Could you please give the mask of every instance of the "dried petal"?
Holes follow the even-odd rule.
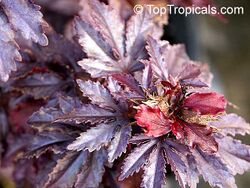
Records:
[[[226,109],[227,102],[223,95],[213,92],[214,93],[196,93],[187,98],[184,102],[183,107],[186,108],[193,110],[200,113],[201,115],[205,115],[209,114],[211,115],[215,115],[222,112],[225,112],[225,107]]]
[[[154,108],[148,107],[145,105],[140,105],[136,115],[135,118],[137,120],[137,124],[142,127],[146,129],[146,135],[156,137],[161,136],[170,132],[171,128],[171,123],[165,116],[161,111],[159,108]]]

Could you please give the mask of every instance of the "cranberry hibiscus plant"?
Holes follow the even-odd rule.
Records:
[[[41,48],[34,44],[25,42],[23,37],[46,46],[47,39],[40,29],[36,30],[30,26],[31,32],[22,32],[22,28],[14,21],[16,17],[12,14],[17,10],[1,12],[1,22],[6,24],[1,28],[1,32],[6,34],[5,29],[13,33],[11,24],[15,23],[23,36],[16,36],[14,41],[14,35],[0,36],[1,41],[6,47],[5,56],[1,56],[0,73],[2,81],[9,81],[1,84],[2,88],[1,95],[12,94],[8,102],[8,106],[20,104],[34,110],[45,104],[38,111],[33,113],[28,121],[33,130],[23,125],[16,130],[5,134],[6,139],[2,139],[3,161],[18,150],[26,151],[21,155],[30,159],[18,159],[24,161],[17,162],[16,170],[29,171],[35,174],[35,180],[33,184],[39,187],[79,187],[90,188],[102,185],[120,187],[125,179],[140,171],[141,179],[141,187],[152,188],[162,187],[166,180],[167,166],[171,168],[181,187],[197,187],[200,175],[213,187],[227,188],[236,186],[234,176],[250,169],[250,147],[233,138],[236,134],[243,135],[250,132],[250,126],[239,115],[226,113],[227,100],[222,95],[210,90],[212,76],[207,65],[192,61],[188,57],[182,45],[171,45],[166,41],[159,40],[162,33],[162,26],[146,11],[140,15],[133,15],[129,9],[124,13],[121,8],[120,2],[112,0],[106,5],[96,0],[82,1],[83,9],[76,18],[74,22],[74,31],[85,54],[78,48],[78,44],[58,36],[50,29],[46,33],[50,42],[48,47]],[[11,71],[16,69],[16,60],[21,60],[21,54],[24,61],[15,74],[9,76]],[[27,4],[26,8],[37,13],[36,19],[41,23],[40,11],[31,8],[32,4]],[[1,118],[2,126],[8,127],[5,113],[2,109]],[[14,7],[7,7],[11,1],[1,0],[6,11]],[[88,80],[82,70],[86,71],[91,76]],[[16,143],[9,141],[17,136]],[[14,113],[10,106],[8,113]],[[15,92],[22,92],[21,97]],[[1,127],[1,136],[4,134]]]

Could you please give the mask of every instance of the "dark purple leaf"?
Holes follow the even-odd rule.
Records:
[[[57,164],[57,160],[59,160],[65,155],[61,154],[58,154],[60,155],[55,155],[48,161],[44,161],[44,163],[40,163],[41,166],[40,167],[38,170],[39,175],[37,175],[36,179],[35,179],[37,187],[38,188],[44,188],[44,184],[45,185],[49,178],[49,174],[51,173],[53,169]],[[47,165],[42,165],[45,164]]]
[[[39,11],[40,7],[34,4],[27,0],[2,0],[1,2],[7,15],[10,22],[16,30],[20,31],[22,35],[23,35],[25,39],[32,40],[37,43],[38,43],[43,46],[45,46],[48,44],[48,40],[44,33],[43,32],[42,28],[42,24],[45,24],[42,18],[43,16],[41,12]],[[29,19],[32,18],[32,20]]]
[[[185,80],[181,81],[182,85],[187,86],[197,87],[198,88],[209,87],[209,85],[204,82],[201,81],[197,79],[188,79],[190,80]]]
[[[113,113],[107,110],[101,108],[95,105],[87,104],[82,104],[81,107],[73,109],[72,112],[65,114],[63,114],[59,116],[54,119],[54,122],[67,123],[74,123],[78,124],[83,123],[89,123],[93,124],[100,123],[106,123],[110,122],[115,121],[116,117],[119,116],[117,113]]]
[[[142,14],[137,15],[133,15],[128,21],[127,23],[126,34],[126,50],[127,56],[130,56],[130,60],[133,61],[137,61],[138,59],[142,59],[147,56],[146,55],[145,48],[146,42],[146,38],[149,34],[154,35],[161,33],[160,28],[155,27],[154,20],[154,15],[145,10]],[[137,70],[138,68],[134,67],[136,68],[132,68],[132,69]],[[145,56],[143,58],[142,54],[143,55]],[[139,63],[138,66],[140,66]]]
[[[149,157],[147,164],[143,167],[144,171],[144,173],[142,183],[142,187],[149,188],[161,188],[165,181],[166,166],[166,162],[164,158],[163,151],[160,143],[158,143],[156,148],[152,151]]]
[[[144,142],[148,142],[149,140],[154,138],[155,137],[150,137],[144,134],[140,134],[140,135],[133,136],[130,140],[130,143],[138,145],[144,143]]]
[[[77,63],[93,77],[102,77],[116,73],[132,73],[143,69],[143,65],[139,60],[146,58],[147,54],[145,50],[145,44],[146,46],[145,38],[150,34],[160,39],[161,29],[153,20],[154,15],[150,15],[147,11],[140,15],[133,15],[127,22],[123,19],[121,19],[120,13],[122,14],[116,4],[113,9],[112,5],[105,5],[96,0],[92,1],[89,0],[83,3],[83,9],[80,13],[82,20],[78,19],[76,22],[76,30],[79,37],[79,43],[81,44],[89,59],[84,59]]]
[[[65,86],[65,82],[58,76],[56,74],[48,73],[34,73],[36,74],[28,75],[27,77],[19,79],[13,83],[13,87],[19,91],[20,91],[25,94],[31,95],[32,96],[36,99],[46,98],[51,96],[57,92],[62,86]]]
[[[17,67],[16,66],[16,62],[22,60],[21,56],[18,51],[18,47],[14,39],[15,36],[10,24],[9,24],[6,16],[0,9],[0,45],[1,49],[0,58],[0,81],[7,81],[11,72],[12,71],[16,71]]]
[[[117,81],[111,77],[108,77],[108,86],[107,86],[110,92],[114,98],[118,101],[123,98],[124,92],[123,87],[122,89],[121,85],[119,85],[118,81]]]
[[[134,174],[134,173],[139,171],[141,167],[145,164],[151,152],[157,143],[157,140],[152,140],[135,148],[132,152],[126,159],[122,168],[122,172],[119,178],[120,181]]]
[[[66,116],[76,109],[79,109],[81,106],[81,102],[76,98],[69,97],[65,97],[59,94],[55,100],[55,105],[53,101],[53,104],[54,105],[48,105],[45,107],[40,108],[40,110],[39,111],[32,114],[28,121],[31,124],[49,124],[54,122],[57,120],[59,121],[60,119]],[[53,100],[51,100],[52,103]]]
[[[107,161],[107,154],[105,150],[103,149],[100,150],[92,153],[91,153],[89,158],[88,158],[86,162],[82,168],[80,173],[78,174],[77,179],[75,186],[77,188],[89,187],[94,188],[98,188],[101,181],[102,181],[102,177],[105,171],[104,166]]]
[[[69,143],[69,142],[74,140],[74,137],[70,136],[69,134],[65,134],[61,132],[57,131],[42,131],[44,132],[40,133],[33,138],[30,145],[28,149],[27,156],[30,157],[34,157],[34,156],[38,158],[42,154],[46,152],[47,150],[52,149],[56,152],[61,152],[64,150],[60,151],[57,151],[57,147],[61,145],[62,146],[66,147],[65,144]],[[60,147],[59,150],[61,149]]]
[[[166,154],[167,163],[170,164],[172,170],[175,174],[176,178],[178,181],[181,187],[185,187],[189,182],[188,172],[188,168],[187,164],[186,157],[188,151],[187,148],[183,148],[183,146],[179,144],[175,143],[171,141],[165,141],[167,142],[163,144],[164,148],[165,156]],[[183,150],[185,152],[180,152]]]
[[[113,74],[112,77],[120,83],[125,86],[132,92],[136,93],[138,96],[139,97],[144,97],[144,94],[142,90],[139,86],[139,84],[132,75],[126,74]]]
[[[235,114],[226,114],[228,115],[224,115],[219,118],[218,121],[212,122],[209,125],[218,129],[219,129],[220,133],[226,135],[230,135],[234,136],[238,134],[242,135],[249,134],[250,134],[250,125],[241,117]]]
[[[193,64],[189,63],[191,64],[185,64],[184,63],[182,72],[180,72],[178,76],[181,80],[185,80],[197,78],[201,73],[201,71],[198,65]]]
[[[33,124],[50,123],[54,121],[59,117],[64,115],[63,113],[56,108],[50,107],[52,108],[46,108],[42,107],[38,112],[33,113],[31,117],[29,118],[28,123]]]
[[[45,185],[45,187],[58,188],[64,188],[73,187],[77,179],[77,176],[80,172],[84,164],[87,163],[88,156],[91,155],[86,151],[82,151],[84,152],[67,152],[65,156],[57,161],[57,163],[50,174],[49,173],[49,178]]]
[[[250,146],[246,145],[241,143],[241,141],[233,139],[233,138],[225,136],[218,135],[214,138],[216,138],[216,140],[219,144],[219,148],[218,153],[221,159],[226,163],[228,167],[234,175],[238,174],[242,174],[246,171],[249,171],[250,169]]]
[[[121,154],[125,152],[131,136],[132,129],[130,125],[129,126],[129,122],[124,122],[122,127],[121,125],[116,132],[113,139],[110,143],[108,149],[108,158],[109,162],[113,162],[116,159],[121,156]],[[125,124],[127,123],[127,125]]]
[[[122,21],[117,10],[109,6],[99,2],[98,0],[89,0],[86,2],[90,4],[89,5],[91,9],[89,13],[91,13],[91,17],[95,22],[93,23],[96,28],[102,35],[105,39],[112,47],[112,49],[116,52],[119,57],[122,57],[124,53],[124,49],[123,44],[124,40],[123,36],[125,27],[124,24],[123,19]]]
[[[193,156],[192,155],[188,155],[187,158],[187,165],[188,163],[187,174],[188,184],[190,187],[191,188],[196,188],[198,183],[199,183],[199,171],[198,173],[197,165]]]
[[[102,146],[106,145],[110,142],[114,135],[118,125],[116,124],[99,124],[98,126],[90,129],[86,132],[82,133],[74,142],[67,147],[68,150],[77,150],[75,151],[87,150],[90,152],[94,151],[95,150],[99,150]]]
[[[9,129],[9,125],[6,113],[5,112],[1,107],[0,109],[0,142],[7,136]]]
[[[193,150],[192,153],[195,159],[199,173],[203,176],[204,180],[206,181],[213,187],[218,186],[216,187],[225,188],[229,187],[232,188],[236,188],[234,176],[231,173],[227,166],[222,161],[222,160],[215,155],[210,155],[203,152],[199,150]]]
[[[79,6],[79,0],[70,0],[72,1],[64,0],[54,0],[52,4],[50,0],[35,0],[35,2],[44,7],[48,8],[50,10],[55,11],[59,13],[63,13],[63,14],[71,16],[77,14],[80,10],[81,8]]]
[[[32,138],[33,137],[29,134],[23,134],[13,139],[13,135],[10,136],[8,140],[8,144],[12,147],[9,147],[4,156],[4,162],[5,160],[7,165],[8,163],[6,162],[9,162],[19,154],[22,154],[25,150],[26,152],[27,148],[29,145]]]
[[[18,43],[22,49],[23,48],[31,50],[34,55],[39,62],[55,62],[59,63],[64,66],[69,64],[77,72],[81,70],[81,69],[77,64],[76,62],[82,59],[85,55],[81,48],[81,46],[77,43],[64,37],[64,36],[58,34],[54,31],[51,28],[50,30],[45,32],[49,40],[49,45],[41,48],[40,45],[27,43],[27,41],[18,41]]]
[[[117,105],[109,91],[103,86],[98,82],[87,81],[77,80],[77,82],[80,88],[83,93],[83,96],[87,97],[91,100],[92,104],[95,104],[101,107],[106,108],[113,110],[118,110],[117,107]]]
[[[170,82],[172,85],[176,85],[177,82],[181,82],[181,84],[194,87],[205,87],[209,85],[211,80],[211,75],[208,68],[207,70],[204,65],[191,61],[186,54],[185,49],[182,45],[170,45],[167,41],[163,41],[157,40],[152,37],[148,37],[148,43],[147,48],[149,56],[150,54],[150,59],[142,62],[146,65],[151,65],[155,77],[161,80]]]
[[[143,71],[142,82],[142,87],[146,89],[149,89],[152,83],[153,73],[152,74],[152,69],[150,64],[148,64]]]
[[[148,52],[150,56],[150,61],[146,62],[149,63],[150,63],[151,66],[154,74],[156,75],[153,75],[163,80],[168,80],[169,76],[169,73],[167,63],[165,59],[163,57],[163,49],[164,47],[169,45],[169,43],[164,43],[164,44],[159,42],[159,44],[154,38],[150,37],[148,37],[148,46],[146,47]]]

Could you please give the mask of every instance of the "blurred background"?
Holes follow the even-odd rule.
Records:
[[[229,108],[229,111],[234,112],[242,116],[250,123],[250,26],[249,22],[250,18],[249,12],[250,6],[249,1],[245,0],[218,0],[214,3],[220,6],[240,6],[244,7],[244,15],[234,15],[226,16],[227,21],[224,22],[215,17],[207,15],[194,15],[186,17],[182,15],[171,15],[169,18],[169,24],[165,28],[163,39],[169,40],[172,44],[177,43],[184,43],[191,58],[198,61],[205,62],[210,64],[215,77],[214,82],[214,89],[225,94],[228,100],[239,107],[239,109]],[[78,2],[80,0],[35,0],[35,2],[42,6],[42,11],[45,15],[45,19],[54,27],[56,31],[69,37],[68,33],[71,33],[67,29],[73,17],[80,9]],[[250,184],[250,173],[246,173],[237,177],[237,184],[239,188],[248,188]],[[165,0],[128,0],[131,4],[144,3],[159,3],[163,5],[167,4]],[[10,182],[0,175],[0,188],[15,188],[14,184]],[[173,176],[169,175],[167,188],[177,188],[179,187]],[[240,138],[245,143],[250,144],[250,136]],[[203,188],[210,187],[202,180],[198,187]],[[1,174],[8,174],[7,171]]]

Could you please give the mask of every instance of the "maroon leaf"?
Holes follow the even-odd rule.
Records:
[[[184,133],[186,137],[188,145],[191,147],[199,146],[204,152],[213,153],[217,152],[218,148],[218,145],[214,138],[212,136],[212,129],[208,127],[202,125],[192,124],[188,124],[184,126]]]
[[[196,93],[185,99],[184,104],[183,106],[190,109],[198,112],[202,115],[210,114],[211,115],[215,115],[222,112],[225,112],[225,110],[227,103],[226,98],[225,100],[224,96],[214,92],[215,93]]]

